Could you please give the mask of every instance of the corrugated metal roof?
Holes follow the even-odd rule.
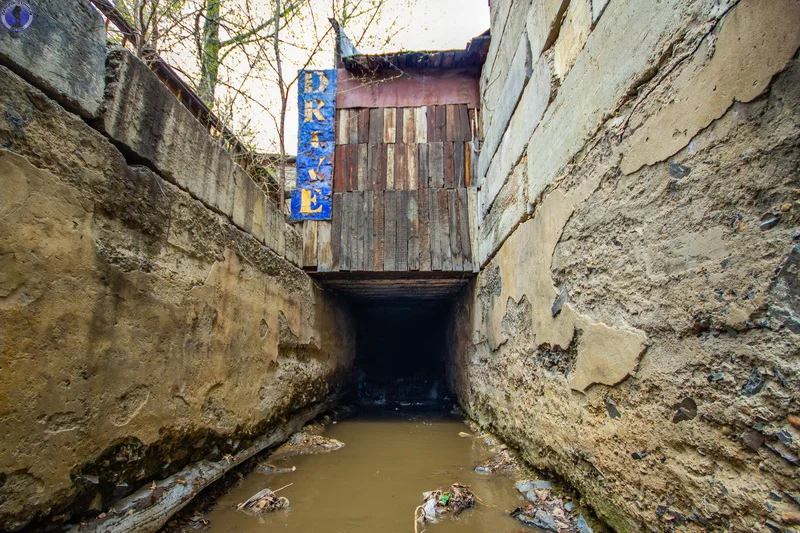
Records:
[[[384,71],[400,71],[408,69],[454,69],[471,68],[480,69],[484,63],[488,52],[490,38],[488,30],[483,35],[473,38],[464,50],[425,51],[404,51],[389,53],[368,55],[362,54],[345,56],[341,58],[344,67],[349,71],[361,76]]]

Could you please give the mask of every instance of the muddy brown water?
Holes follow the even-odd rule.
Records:
[[[246,477],[241,484],[219,499],[213,510],[207,514],[211,532],[249,532],[282,531],[296,533],[410,533],[414,531],[413,510],[422,502],[422,492],[441,488],[445,490],[454,482],[469,485],[485,505],[478,504],[455,518],[448,516],[436,523],[418,527],[430,533],[512,533],[537,530],[525,527],[508,515],[509,511],[525,503],[514,487],[514,479],[500,475],[483,475],[475,472],[474,467],[491,454],[483,439],[459,437],[459,432],[469,432],[469,428],[459,420],[436,415],[404,414],[388,418],[362,415],[341,421],[329,427],[324,436],[344,441],[346,447],[334,452],[291,457],[270,463],[278,467],[297,467],[295,472],[265,474],[259,467]],[[253,515],[235,510],[234,506],[264,488],[276,489],[292,484],[278,493],[291,501],[291,508],[262,515]]]

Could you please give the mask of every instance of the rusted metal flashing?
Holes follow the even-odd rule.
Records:
[[[356,108],[382,108],[415,107],[432,105],[467,104],[471,110],[480,107],[479,80],[475,73],[466,69],[439,71],[397,71],[393,75],[387,72],[365,78],[355,76],[346,69],[340,69],[338,74],[339,86],[337,97],[337,109]]]
[[[488,52],[490,38],[488,31],[480,36],[473,38],[464,50],[424,51],[405,51],[371,55],[357,54],[351,55],[343,54],[342,61],[344,68],[358,76],[372,76],[385,72],[396,73],[408,70],[437,69],[470,69],[478,72],[485,62]]]

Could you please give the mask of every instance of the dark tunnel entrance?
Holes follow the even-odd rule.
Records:
[[[353,392],[350,401],[364,405],[399,407],[442,405],[452,400],[446,378],[447,334],[449,321],[457,295],[469,281],[471,274],[427,273],[406,273],[401,277],[389,273],[364,275],[359,273],[325,275],[317,278],[322,284],[346,297],[351,303],[356,324],[356,357],[353,370]]]
[[[446,335],[447,317],[451,308],[451,300],[428,302],[412,302],[390,305],[362,304],[357,307],[355,314],[357,322],[357,348],[354,372],[354,384],[359,403],[373,405],[428,405],[440,403],[448,397],[445,374]]]

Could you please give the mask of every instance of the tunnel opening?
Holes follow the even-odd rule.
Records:
[[[398,276],[391,273],[351,274],[330,274],[316,277],[326,288],[342,295],[349,300],[356,325],[356,355],[353,367],[352,380],[353,388],[346,402],[365,406],[397,408],[422,407],[452,407],[453,397],[448,387],[446,375],[448,326],[457,296],[470,279],[470,275],[428,272]]]
[[[403,302],[365,303],[356,306],[355,313],[357,324],[357,347],[354,368],[354,400],[363,405],[386,406],[435,406],[450,400],[445,377],[446,335],[447,317],[452,305],[452,300],[420,301],[409,299]]]

